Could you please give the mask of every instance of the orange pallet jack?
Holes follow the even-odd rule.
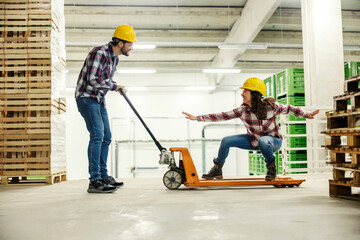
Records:
[[[174,190],[179,188],[183,184],[187,187],[200,187],[223,186],[244,186],[267,185],[272,185],[277,188],[282,187],[291,187],[298,186],[306,180],[294,180],[289,177],[277,178],[272,181],[267,181],[263,178],[240,178],[218,179],[207,180],[203,179],[199,179],[197,172],[190,154],[187,148],[183,147],[174,147],[169,149],[169,151],[161,146],[143,120],[122,89],[119,90],[141,122],[149,134],[160,151],[160,157],[159,164],[168,164],[170,170],[165,173],[163,177],[163,184],[169,189]],[[176,165],[174,154],[175,152],[179,152],[179,166]]]
[[[217,179],[207,180],[203,179],[199,179],[197,172],[190,154],[187,148],[183,147],[174,147],[169,149],[172,153],[179,152],[179,167],[176,166],[173,161],[170,164],[170,170],[165,173],[163,178],[163,182],[165,186],[169,189],[175,189],[179,188],[181,184],[183,184],[188,187],[199,187],[222,186],[243,186],[266,185],[272,185],[275,187],[288,187],[301,186],[299,185],[306,180],[294,180],[289,177],[277,178],[272,181],[267,181],[263,178],[239,178]]]

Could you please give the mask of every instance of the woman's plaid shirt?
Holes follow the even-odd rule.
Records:
[[[291,114],[297,117],[308,118],[308,113],[305,113],[301,108],[290,105],[286,105],[275,103],[274,108],[268,105],[267,108],[267,118],[263,120],[259,120],[248,105],[243,104],[238,108],[236,108],[231,111],[214,114],[210,114],[197,116],[197,120],[207,122],[223,121],[237,118],[241,119],[247,130],[251,144],[255,149],[258,145],[258,139],[263,136],[272,136],[277,137],[282,139],[282,136],[279,131],[279,127],[277,123],[277,115],[282,114]]]
[[[114,55],[112,44],[109,42],[108,44],[101,46],[93,48],[89,53],[85,61],[81,71],[79,75],[75,92],[75,98],[84,97],[90,97],[95,99],[99,103],[105,104],[105,96],[108,90],[115,90],[117,86],[116,82],[112,80],[117,66],[119,61],[118,57]]]

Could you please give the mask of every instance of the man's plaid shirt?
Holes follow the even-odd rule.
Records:
[[[246,104],[242,104],[239,108],[236,108],[231,111],[214,114],[203,115],[197,116],[197,120],[207,122],[223,121],[238,118],[240,118],[245,126],[251,143],[254,148],[258,147],[258,139],[263,136],[272,136],[283,139],[281,134],[280,134],[276,116],[280,114],[291,114],[297,117],[308,118],[309,114],[304,112],[301,108],[290,105],[284,105],[276,103],[275,104],[273,109],[270,105],[267,105],[267,118],[263,120],[259,120],[256,116],[251,110],[250,106]]]
[[[118,57],[114,55],[112,44],[109,42],[108,44],[101,46],[93,48],[89,53],[85,61],[81,71],[79,75],[75,92],[75,98],[84,97],[90,97],[95,99],[99,103],[105,104],[105,96],[108,90],[115,90],[117,86],[116,82],[112,80],[117,66],[119,61]]]

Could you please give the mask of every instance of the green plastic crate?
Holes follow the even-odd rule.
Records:
[[[345,63],[344,66],[345,79],[355,76],[360,75],[360,62],[347,62],[349,63]]]
[[[285,96],[287,97],[278,98],[277,101],[279,103],[286,105],[291,104],[289,105],[296,106],[305,106],[305,97],[303,96]]]
[[[287,134],[306,134],[306,125],[304,124],[291,124],[287,125]]]
[[[294,96],[292,97],[284,97],[277,100],[277,102],[284,105],[288,105],[289,104],[293,106],[305,106],[305,97],[301,96]],[[299,118],[294,116],[290,114],[289,114],[284,118],[288,121],[304,121],[307,119],[303,118]],[[278,121],[280,118],[280,116],[278,116]]]
[[[257,151],[256,156],[256,174],[258,175],[262,175],[266,174],[266,165],[265,160],[261,152],[259,151]]]
[[[291,153],[287,155],[288,159],[288,161],[294,162],[295,161],[305,161],[307,160],[307,156],[306,152],[305,154],[291,154]]]
[[[276,89],[276,93],[277,97],[281,96],[290,95],[303,94],[305,93],[304,82],[304,71],[303,69],[295,68],[287,68],[287,69],[281,72],[276,75],[276,85],[275,83]]]
[[[292,164],[289,164],[289,168],[291,169],[302,168],[307,168],[307,164],[305,163],[296,163]],[[305,172],[291,172],[294,173],[307,173]]]
[[[276,99],[276,83],[275,85],[276,79],[276,75],[273,75],[269,77],[265,79],[264,78],[264,82],[266,87],[266,96],[264,97],[272,97]]]
[[[249,151],[249,174],[252,175],[256,174],[256,151]]]
[[[292,137],[288,136],[287,139],[287,146],[291,148],[299,148],[306,147],[307,144],[306,137]]]

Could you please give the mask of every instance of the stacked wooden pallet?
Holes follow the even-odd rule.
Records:
[[[330,137],[326,139],[325,146],[330,152],[330,160],[329,164],[333,165],[333,180],[329,181],[330,189],[330,196],[337,197],[356,197],[357,195],[351,193],[354,188],[360,187],[360,90],[359,86],[360,80],[360,76],[356,76],[345,80],[345,93],[342,95],[334,97],[334,110],[326,112],[327,120],[327,131],[322,132]]]
[[[61,175],[61,179],[66,179],[65,164],[65,124],[64,113],[66,109],[65,96],[65,45],[64,4],[63,0],[0,0],[0,175],[2,184],[8,184],[9,180],[16,182],[20,180],[26,180],[31,176],[39,176],[48,183],[53,183],[55,178]]]

